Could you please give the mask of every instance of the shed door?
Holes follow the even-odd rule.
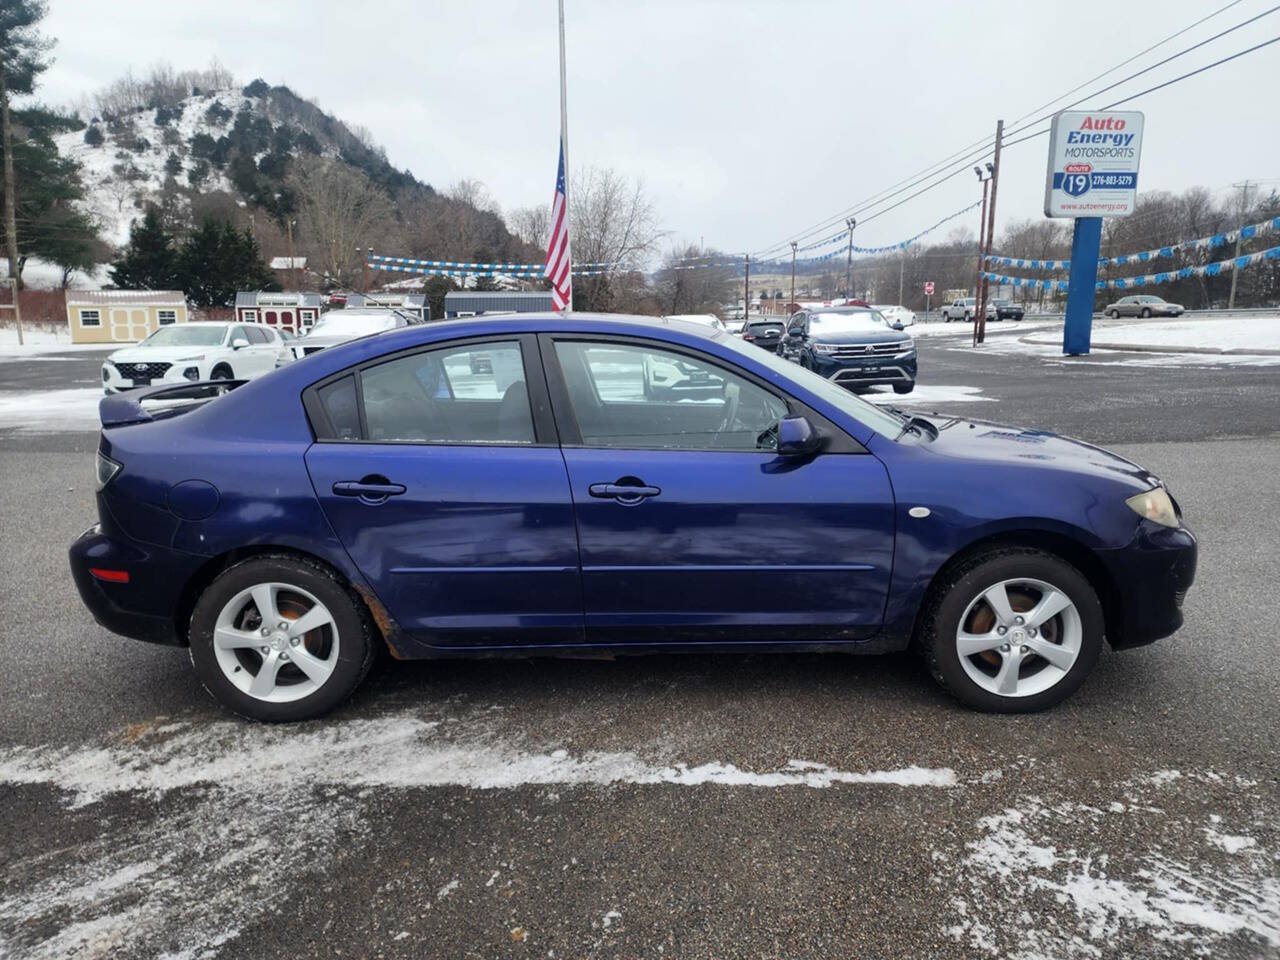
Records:
[[[115,341],[128,341],[132,339],[130,333],[129,311],[125,309],[112,309],[110,313],[111,333],[111,339]]]

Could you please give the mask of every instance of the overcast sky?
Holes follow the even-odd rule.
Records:
[[[604,165],[644,180],[673,243],[687,240],[738,252],[771,246],[994,132],[996,119],[1013,120],[1222,5],[1227,0],[1117,0],[870,3],[842,0],[566,0],[570,163]],[[392,162],[439,188],[463,176],[483,181],[504,210],[547,201],[553,188],[559,117],[555,0],[354,3],[325,0],[220,0],[216,3],[53,0],[45,29],[58,43],[41,94],[50,103],[70,102],[123,74],[165,60],[178,69],[205,66],[215,56],[240,79],[286,84],[348,123],[369,128]],[[1280,43],[1123,107],[1147,113],[1139,191],[1202,185],[1220,190],[1244,178],[1280,178],[1280,128],[1274,114],[1280,55]],[[857,241],[868,246],[898,242],[981,196],[970,172],[859,227]],[[998,222],[1041,216],[1047,136],[1006,151],[999,197]],[[1280,33],[1277,13],[1084,105],[1099,106]],[[1270,0],[1241,0],[1234,7],[1098,84],[1096,88],[1264,10]]]

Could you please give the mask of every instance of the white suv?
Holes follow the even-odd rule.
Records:
[[[191,322],[162,327],[137,345],[118,350],[109,355],[102,368],[103,391],[108,394],[150,385],[218,379],[252,379],[294,359],[293,352],[275,329],[267,325],[223,322]]]

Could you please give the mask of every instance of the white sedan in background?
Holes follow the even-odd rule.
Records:
[[[914,312],[900,305],[874,305],[872,309],[879,311],[891,325],[899,323],[904,327],[913,326],[917,320]]]
[[[110,394],[151,385],[222,379],[252,379],[294,359],[293,353],[274,328],[263,324],[199,321],[162,327],[138,344],[115,351],[108,356],[102,367],[103,392]]]
[[[350,340],[409,325],[409,318],[393,309],[378,309],[345,309],[329,311],[304,335],[295,342],[295,352],[299,352],[304,356]]]

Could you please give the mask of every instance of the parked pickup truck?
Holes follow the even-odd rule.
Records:
[[[973,297],[957,298],[949,303],[943,305],[940,311],[941,316],[944,322],[949,322],[953,320],[968,321],[972,320],[976,309],[976,301]]]

